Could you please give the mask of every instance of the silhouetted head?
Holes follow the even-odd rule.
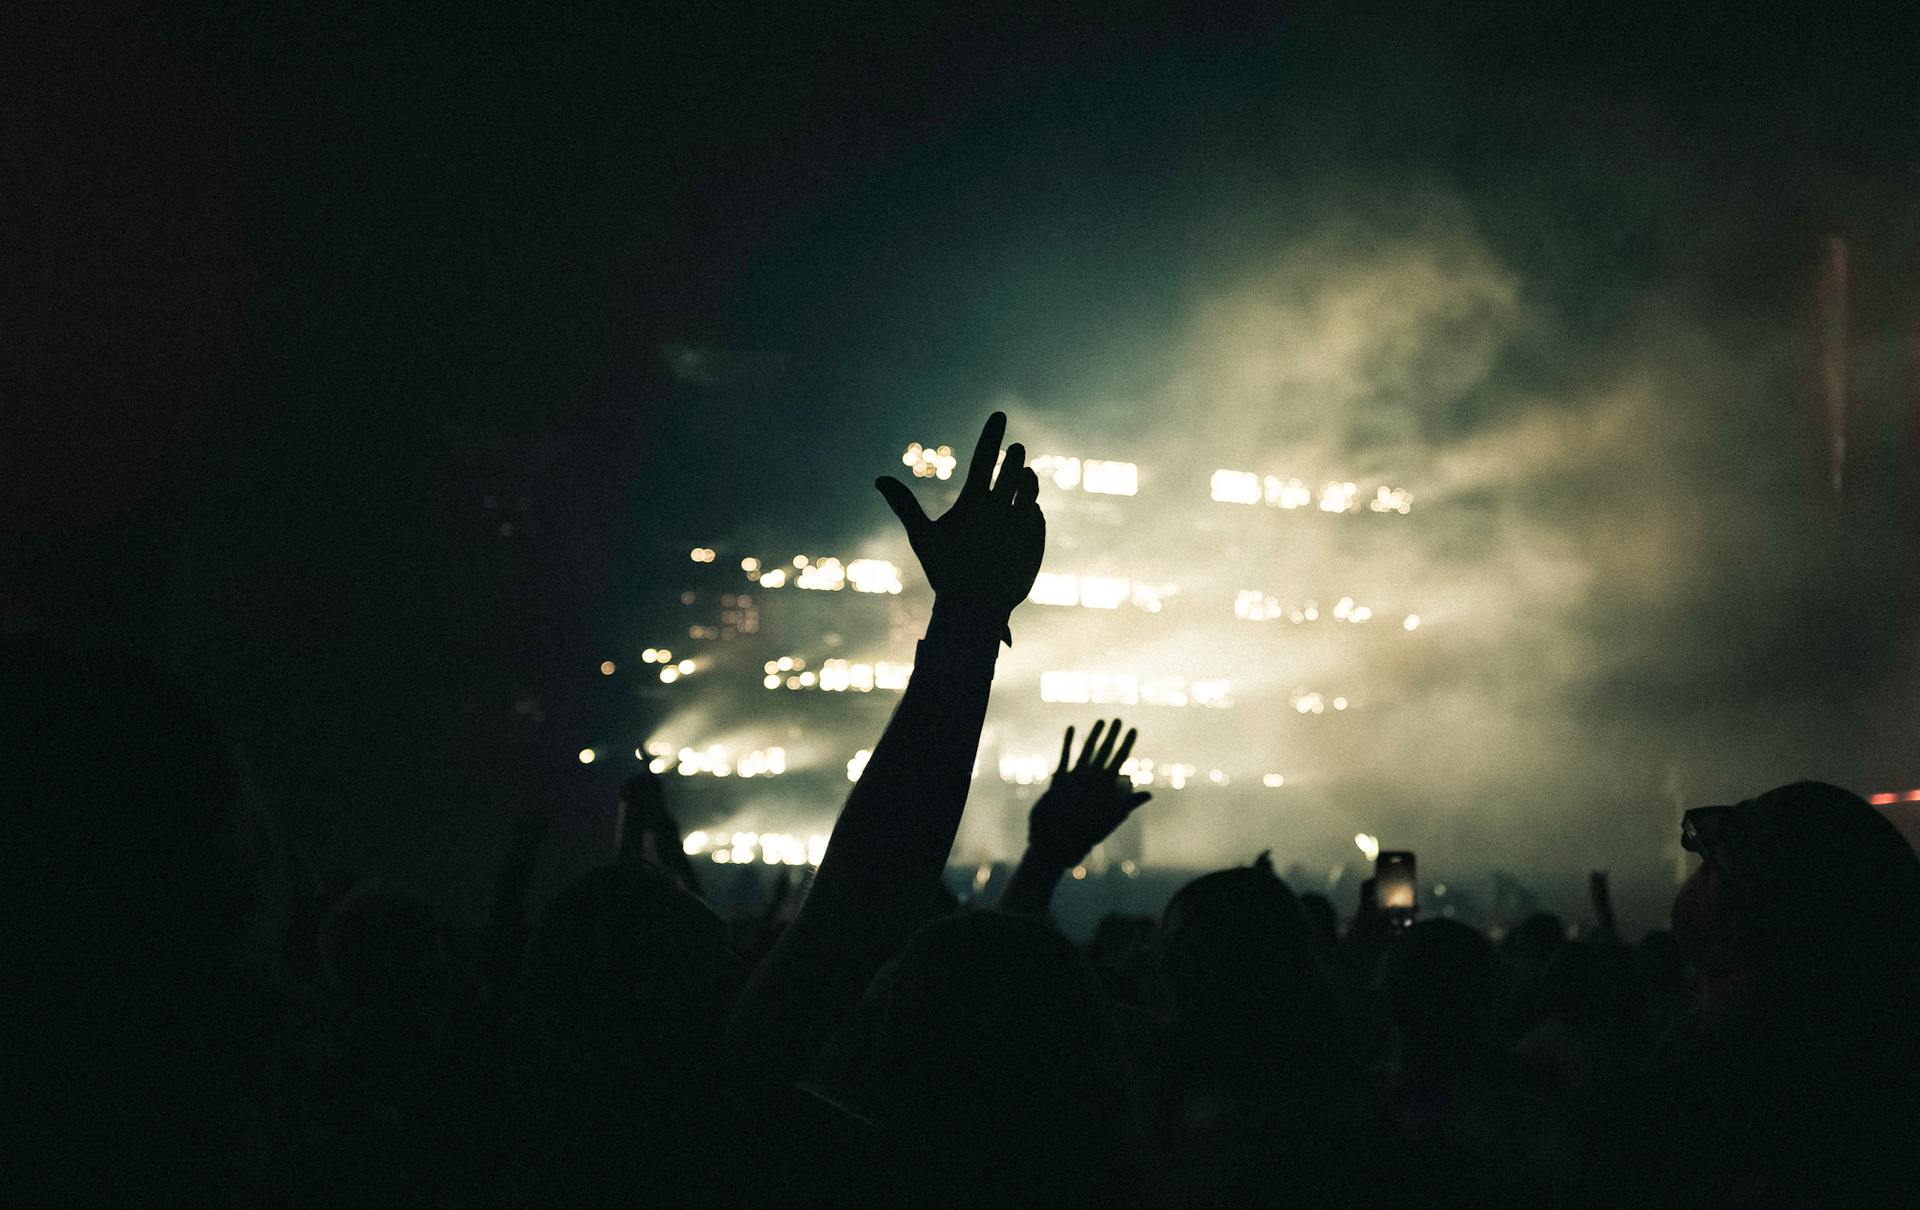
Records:
[[[1514,965],[1521,975],[1531,977],[1539,974],[1568,940],[1566,924],[1555,913],[1538,911],[1530,914],[1501,939],[1499,950],[1501,956]]]
[[[1825,783],[1797,782],[1711,813],[1697,830],[1703,861],[1675,899],[1673,918],[1676,942],[1707,972],[1737,979],[1749,993],[1772,998],[1796,987],[1823,997],[1874,989],[1887,993],[1910,981],[1920,952],[1920,860],[1895,828],[1859,796]]]
[[[1382,956],[1377,974],[1381,1003],[1404,1037],[1408,1051],[1437,1058],[1471,1058],[1492,1040],[1500,1009],[1501,971],[1493,946],[1480,933],[1450,918],[1418,922],[1400,935]]]
[[[1323,960],[1328,959],[1337,946],[1339,929],[1338,913],[1331,901],[1326,895],[1318,892],[1307,892],[1299,896],[1299,902]]]
[[[1179,1015],[1218,1009],[1237,1011],[1257,1006],[1273,1009],[1292,1007],[1307,990],[1319,994],[1326,985],[1309,922],[1289,887],[1265,863],[1212,872],[1189,883],[1174,894],[1162,918],[1159,970],[1173,1009]]]
[[[1634,951],[1618,945],[1569,942],[1557,947],[1538,977],[1532,991],[1533,1007],[1539,1014],[1553,1016],[1572,1023],[1633,1024],[1643,999],[1639,975],[1641,966]]]
[[[743,980],[740,962],[729,948],[725,925],[708,907],[665,874],[646,863],[626,862],[595,869],[566,888],[547,906],[534,941],[528,985],[530,1014],[573,1049],[603,1058],[623,1071],[666,1078],[701,1066]]]
[[[865,1051],[859,1058],[862,1109],[943,1185],[960,1179],[1026,1190],[1056,1186],[1079,1194],[1112,1178],[1131,1158],[1135,1109],[1118,1036],[1101,988],[1078,951],[1058,934],[1033,920],[992,912],[974,912],[938,920],[921,929],[869,989],[875,1016]]]

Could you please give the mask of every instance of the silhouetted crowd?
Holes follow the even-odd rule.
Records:
[[[1345,926],[1325,896],[1295,894],[1265,856],[1183,885],[1157,920],[1111,917],[1082,948],[1048,924],[1060,880],[1147,799],[1121,772],[1136,737],[1117,720],[1065,738],[1053,781],[1031,810],[1028,848],[994,908],[961,909],[941,881],[969,789],[996,660],[1040,565],[1046,531],[1033,472],[993,416],[954,506],[931,520],[900,481],[879,481],[936,594],[911,681],[809,878],[782,880],[764,911],[725,920],[708,906],[657,778],[626,783],[618,855],[537,908],[527,901],[547,822],[531,811],[513,824],[485,930],[453,932],[418,894],[373,878],[331,883],[289,850],[215,721],[170,672],[47,630],[0,638],[9,1052],[5,1205],[328,1206],[1601,1206],[1814,1207],[1920,1205],[1920,860],[1892,825],[1854,793],[1812,782],[1690,812],[1676,841],[1699,857],[1664,929],[1635,942],[1616,934],[1602,880],[1592,889],[1602,928],[1577,940],[1543,914],[1495,941],[1462,923],[1382,908],[1368,886]]]

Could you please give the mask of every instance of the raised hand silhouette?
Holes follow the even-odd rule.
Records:
[[[1132,783],[1119,773],[1137,740],[1137,730],[1128,729],[1123,742],[1120,738],[1121,720],[1115,719],[1102,740],[1104,721],[1095,722],[1076,761],[1072,760],[1074,728],[1069,725],[1064,736],[1060,763],[1049,786],[1029,814],[1029,847],[1068,866],[1080,863],[1094,847],[1115,831],[1135,809],[1152,798],[1151,793],[1133,790]]]
[[[939,519],[929,519],[905,484],[884,477],[875,483],[899,519],[936,595],[924,637],[916,648],[912,678],[844,806],[804,904],[755,974],[734,1015],[725,1048],[754,1083],[796,1078],[836,1033],[870,981],[922,920],[937,896],[971,785],[999,651],[1011,612],[1027,596],[1037,575],[1045,545],[1045,522],[1038,503],[1038,482],[1019,444],[1009,446],[996,482],[993,472],[1007,418],[995,412],[984,425],[958,499]]]
[[[969,621],[987,626],[997,622],[1002,639],[1011,645],[1011,633],[1005,624],[1013,609],[1026,598],[1039,571],[1045,544],[1045,522],[1037,501],[1039,485],[1036,473],[1025,465],[1025,448],[1018,443],[1008,446],[997,480],[992,473],[1006,426],[1006,415],[995,411],[984,425],[958,497],[952,507],[937,519],[929,519],[909,487],[895,477],[880,477],[874,483],[900,522],[936,596],[936,615],[957,606]]]
[[[683,850],[683,837],[678,824],[668,809],[662,782],[651,770],[644,768],[623,782],[620,792],[621,810],[616,848],[619,861],[648,861],[661,868],[697,897],[702,894],[698,876]]]
[[[1083,861],[1093,848],[1113,833],[1135,809],[1152,798],[1150,793],[1136,790],[1120,773],[1137,739],[1137,730],[1128,730],[1121,740],[1121,720],[1115,718],[1110,725],[1103,721],[1095,723],[1076,761],[1072,756],[1074,729],[1069,726],[1064,737],[1060,763],[1049,786],[1029,814],[1029,845],[1007,886],[999,907],[1004,911],[1033,916],[1044,915],[1063,873]]]

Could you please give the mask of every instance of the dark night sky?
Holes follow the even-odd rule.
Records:
[[[1591,738],[1650,700],[1678,710],[1694,695],[1780,701],[1863,738],[1834,774],[1910,779],[1911,692],[1883,689],[1886,666],[1914,655],[1912,527],[1915,231],[1920,182],[1912,27],[1698,9],[1675,24],[1669,6],[1309,4],[1257,18],[1149,5],[987,5],[824,16],[713,3],[666,15],[656,5],[422,6],[271,4],[59,9],[8,43],[6,135],[26,221],[10,225],[5,446],[8,524],[0,569],[9,614],[74,620],[204,666],[298,839],[341,864],[392,864],[441,891],[482,879],[492,823],[512,800],[550,792],[596,702],[548,690],[555,669],[592,660],[638,553],[745,526],[798,500],[825,537],[865,533],[878,517],[864,484],[893,455],[903,407],[933,432],[963,433],[1000,393],[1130,445],[1159,440],[1184,380],[1177,347],[1257,251],[1362,247],[1443,221],[1519,283],[1515,306],[1533,317],[1473,386],[1393,423],[1363,409],[1336,436],[1350,452],[1408,441],[1455,451],[1535,416],[1528,401],[1622,372],[1664,313],[1682,317],[1716,352],[1691,360],[1659,345],[1661,389],[1732,368],[1784,401],[1801,392],[1812,248],[1826,232],[1855,240],[1860,395],[1886,402],[1859,443],[1862,496],[1839,554],[1801,525],[1789,413],[1747,422],[1735,404],[1703,404],[1662,448],[1661,473],[1787,503],[1757,533],[1785,554],[1741,567],[1739,532],[1703,547],[1730,559],[1711,593],[1622,593],[1579,615],[1584,638],[1620,649],[1644,640],[1718,653],[1699,663],[1635,657],[1598,669],[1560,717]],[[720,397],[675,384],[658,352],[670,340],[785,355],[782,390]],[[497,480],[510,499],[531,483],[536,555],[501,554],[465,505]],[[546,736],[499,735],[473,723],[475,704],[549,691]],[[1530,508],[1607,514],[1606,466],[1578,466]],[[1744,646],[1719,635],[1757,597],[1781,624]],[[746,437],[780,451],[744,470]]]

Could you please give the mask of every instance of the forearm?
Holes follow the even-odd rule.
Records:
[[[996,658],[1000,623],[936,608],[907,690],[845,804],[804,907],[754,977],[734,1016],[731,1050],[784,1077],[798,1073],[923,911],[941,877],[966,801]]]
[[[908,898],[916,905],[943,873],[969,792],[997,654],[997,624],[970,615],[950,613],[937,605],[926,637],[918,647],[914,674],[899,706],[845,803],[803,913],[857,904],[866,909],[901,906]]]
[[[1052,897],[1070,865],[1056,858],[1042,853],[1029,846],[1009,879],[998,906],[1004,912],[1038,918],[1047,917]]]

